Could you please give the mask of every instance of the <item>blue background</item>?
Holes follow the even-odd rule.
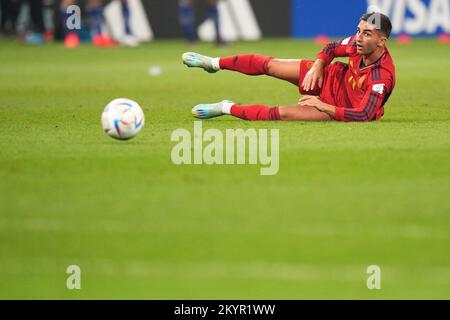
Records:
[[[367,11],[368,1],[364,0],[292,0],[292,35],[295,37],[314,37],[318,35],[326,35],[334,37],[342,37],[352,35],[356,32],[356,28],[360,17]],[[433,34],[423,32],[415,35],[424,36],[437,35],[444,31],[441,27]],[[409,10],[405,10],[405,17],[415,17]],[[428,9],[431,0],[421,0]]]

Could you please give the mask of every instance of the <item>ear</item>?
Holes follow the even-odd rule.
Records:
[[[377,44],[378,47],[384,47],[386,46],[387,38],[384,36],[380,38]]]

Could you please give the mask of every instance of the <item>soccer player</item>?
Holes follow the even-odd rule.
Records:
[[[179,19],[183,34],[187,40],[191,43],[195,43],[197,40],[197,35],[195,29],[195,22],[193,4],[193,0],[178,0]],[[220,35],[220,28],[218,7],[217,6],[218,0],[207,0],[207,10],[209,18],[213,20],[215,28],[216,38],[215,42],[219,45],[224,43]]]
[[[104,19],[103,14],[103,9],[102,0],[88,0],[87,5],[87,11],[89,18],[89,25],[91,30],[92,42],[94,46],[112,46],[116,44],[109,36],[102,33],[101,27]],[[66,12],[68,7],[77,3],[77,0],[62,0],[61,11],[63,20],[63,24],[65,35],[65,39],[64,43],[67,48],[73,48],[79,46],[79,38],[76,30],[69,30],[67,27],[66,22],[69,18],[70,14]]]
[[[271,108],[263,105],[238,105],[228,100],[213,104],[202,104],[195,106],[191,111],[196,118],[206,119],[228,114],[246,120],[280,120],[325,121],[333,120],[349,122],[378,120],[384,115],[384,106],[394,89],[396,80],[394,64],[386,45],[392,29],[390,18],[380,13],[369,13],[362,16],[358,25],[356,35],[337,42],[331,42],[319,53],[316,60],[282,60],[253,54],[219,58],[211,58],[195,53],[183,53],[183,62],[189,67],[199,67],[210,73],[214,73],[222,69],[240,72],[249,75],[267,75],[287,81],[299,87],[300,93],[306,95],[294,106],[280,106]],[[349,64],[338,62],[330,64],[335,57],[349,57]]]
[[[91,31],[93,45],[99,47],[117,46],[117,42],[113,40],[110,36],[102,32],[102,24],[104,20],[102,0],[88,0],[87,5],[87,11],[89,18],[89,24]],[[67,10],[68,7],[77,3],[77,0],[63,0],[62,3],[61,9],[63,20],[63,24],[65,35],[65,47],[72,48],[79,46],[79,37],[75,30],[68,30],[66,23],[69,17]],[[138,40],[132,35],[130,25],[130,13],[127,0],[121,0],[121,8],[124,21],[124,26],[125,36],[120,41],[123,45],[135,47],[139,44]]]
[[[138,39],[132,34],[130,22],[131,17],[130,16],[130,11],[128,3],[128,0],[121,0],[121,8],[122,14],[124,21],[124,34],[125,34],[122,39],[119,39],[120,43],[126,46],[132,47],[136,47],[140,44]]]
[[[20,8],[20,4],[12,0],[0,0],[0,35],[6,35],[10,36],[16,34],[16,24],[17,18],[19,14]]]

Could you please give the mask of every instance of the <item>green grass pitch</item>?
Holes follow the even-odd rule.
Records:
[[[274,176],[260,176],[259,166],[249,165],[173,165],[170,156],[174,143],[169,140],[174,129],[183,128],[194,131],[190,109],[195,104],[229,99],[246,104],[293,105],[299,97],[296,86],[266,77],[248,77],[229,71],[211,75],[199,70],[187,69],[180,61],[181,52],[194,50],[214,56],[242,53],[258,53],[281,58],[313,58],[320,48],[311,42],[282,39],[237,44],[221,50],[205,43],[191,49],[180,41],[159,41],[136,48],[96,49],[86,45],[74,50],[65,50],[60,43],[32,48],[3,39],[0,46],[0,298],[60,298],[239,299],[366,298],[370,299],[415,298],[450,298],[450,72],[449,48],[431,40],[417,40],[410,46],[389,45],[397,67],[397,87],[387,106],[384,118],[376,124],[249,122],[227,117],[204,121],[204,128],[280,128],[280,172]],[[146,115],[146,126],[136,139],[125,142],[113,140],[102,132],[100,118],[104,105],[116,97],[127,97],[140,102]],[[367,290],[366,267],[377,264],[382,270],[381,290]],[[81,290],[68,290],[66,268],[70,265],[81,266]],[[163,72],[157,77],[149,75],[148,68],[159,65]]]

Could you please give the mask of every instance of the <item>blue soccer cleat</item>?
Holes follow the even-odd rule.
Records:
[[[192,109],[192,113],[194,117],[201,119],[208,119],[224,115],[225,114],[229,114],[230,112],[231,107],[236,103],[233,102],[228,100],[224,100],[224,101],[218,103],[212,104],[200,104],[196,106]]]
[[[205,56],[197,53],[191,52],[187,52],[182,55],[182,59],[184,64],[190,68],[194,67],[201,68],[210,73],[215,73],[220,70],[218,59]]]

